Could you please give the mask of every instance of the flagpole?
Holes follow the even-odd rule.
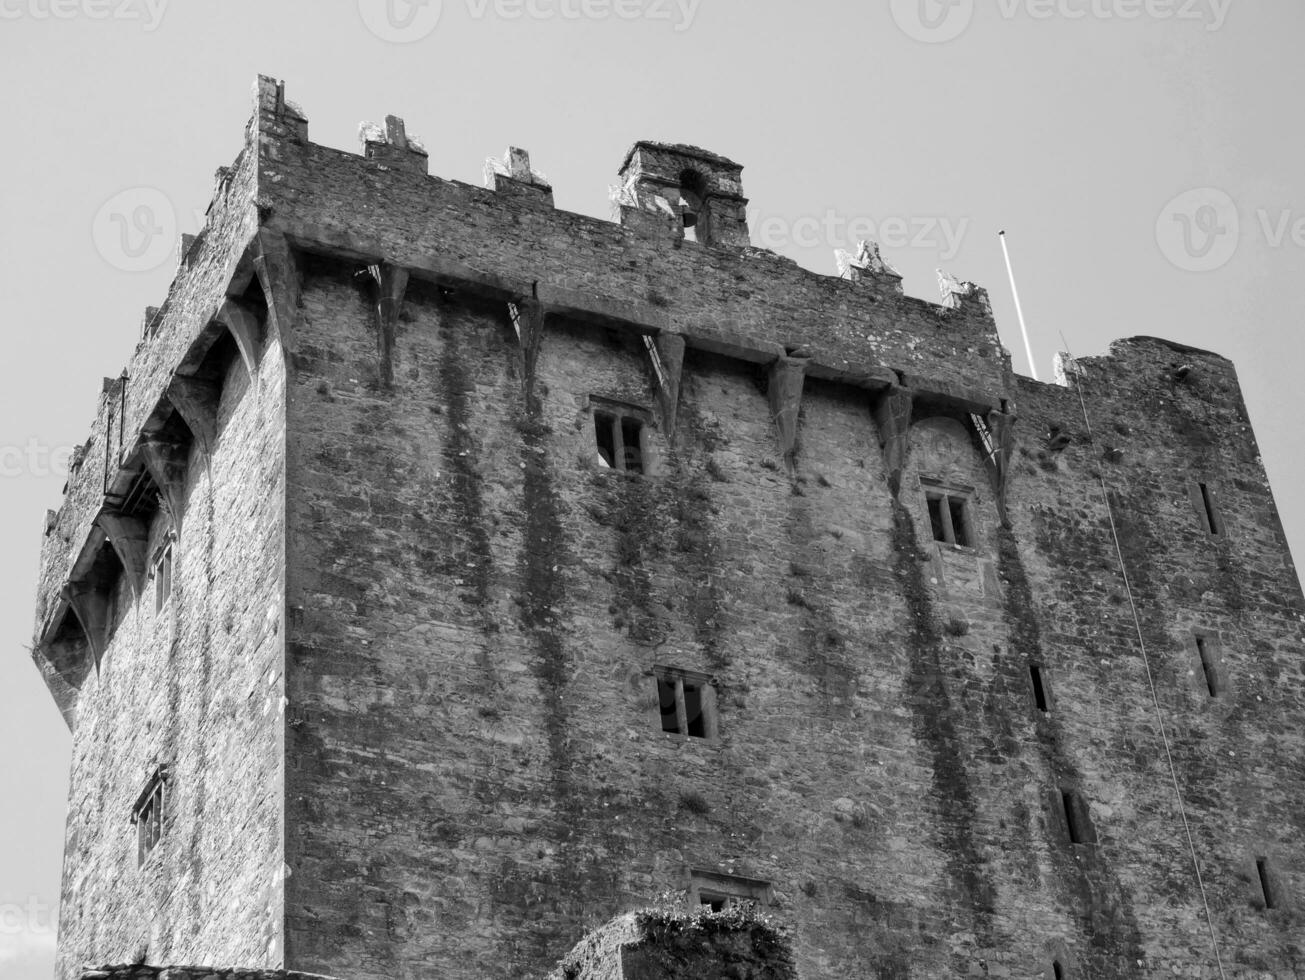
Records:
[[[999,234],[1006,263],[1020,327],[1026,351],[1031,376],[1035,381],[1039,379],[1035,364],[1029,335],[1011,262],[1005,231],[1001,230]]]

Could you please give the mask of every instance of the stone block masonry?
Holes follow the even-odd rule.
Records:
[[[693,146],[639,143],[624,159],[614,222],[559,211],[525,151],[511,149],[481,188],[428,175],[428,156],[396,117],[366,128],[359,156],[310,143],[306,116],[264,77],[243,152],[220,176],[208,221],[124,373],[109,383],[62,509],[48,521],[37,602],[37,662],[75,735],[59,956],[63,979],[93,962],[193,962],[256,971],[298,970],[355,980],[514,980],[582,967],[573,977],[1031,978],[1299,977],[1305,793],[1301,593],[1231,364],[1219,356],[1146,336],[1117,342],[1105,356],[1064,362],[1063,385],[1013,376],[982,288],[944,276],[941,304],[910,298],[871,244],[837,278],[817,275],[745,241],[741,165]],[[652,957],[640,909],[666,891],[713,923],[754,901],[791,932],[791,955],[739,934],[697,963]],[[149,980],[209,974],[133,967]],[[677,925],[657,941],[698,941]]]

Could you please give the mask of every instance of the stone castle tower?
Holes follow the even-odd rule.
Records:
[[[205,229],[183,244],[177,276],[121,377],[106,382],[95,425],[46,528],[36,618],[37,662],[75,737],[60,929],[60,974],[92,977],[331,976],[347,980],[543,978],[573,946],[561,978],[1287,978],[1305,978],[1302,595],[1230,362],[1150,336],[1118,342],[1106,357],[1064,361],[1058,385],[1014,376],[982,289],[945,278],[941,305],[910,298],[871,244],[826,278],[748,243],[740,165],[693,147],[639,142],[624,161],[612,222],[555,210],[550,186],[518,149],[487,170],[487,188],[427,176],[427,155],[396,118],[365,130],[361,156],[311,144],[306,117],[263,77],[243,151],[219,176]]]

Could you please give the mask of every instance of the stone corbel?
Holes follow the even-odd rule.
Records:
[[[168,399],[190,430],[195,440],[200,444],[206,455],[210,454],[216,441],[217,421],[221,390],[219,385],[198,378],[176,375],[173,379],[166,393]]]
[[[255,270],[261,284],[269,314],[270,325],[275,332],[283,347],[289,347],[300,301],[300,285],[298,268],[291,248],[284,234],[260,227],[255,246],[257,253],[254,260]]]
[[[217,313],[217,318],[229,331],[237,346],[251,380],[255,377],[261,357],[263,329],[258,317],[243,304],[233,298],[228,298]]]
[[[798,450],[799,421],[805,382],[807,359],[784,357],[778,359],[771,367],[768,387],[770,408],[777,430],[781,454],[787,466],[792,470]]]
[[[894,385],[881,395],[873,412],[888,474],[890,489],[895,498],[900,495],[903,472],[910,445],[910,430],[914,397],[911,391]]]
[[[653,347],[661,366],[661,373],[659,389],[659,398],[663,419],[663,427],[669,444],[674,440],[686,342],[683,335],[668,333],[661,333],[653,341]]]
[[[148,562],[148,529],[142,520],[106,510],[100,514],[98,521],[123,567],[134,596],[138,601],[147,576]]]
[[[1012,471],[1011,463],[1015,447],[1015,416],[994,411],[988,414],[987,421],[993,444],[993,462],[995,471],[997,488],[997,507],[1003,527],[1011,528],[1007,504],[1010,475]]]
[[[394,379],[393,354],[398,322],[402,309],[409,278],[409,270],[386,263],[369,266],[375,285],[378,349],[381,382],[386,387],[392,387]]]
[[[109,615],[111,598],[110,594],[96,583],[85,581],[77,581],[66,584],[61,593],[82,629],[87,641],[97,673],[107,647]]]
[[[175,531],[180,534],[184,509],[185,489],[185,480],[187,469],[187,451],[185,446],[168,440],[152,438],[143,440],[139,447],[143,462],[159,490]]]
[[[535,387],[537,363],[542,344],[546,313],[545,307],[537,298],[537,283],[533,296],[517,300],[515,305],[518,313],[519,338],[521,347],[524,394],[527,412],[533,414],[538,408],[535,395]]]
[[[89,665],[85,664],[85,656],[60,652],[54,644],[38,643],[32,651],[32,657],[69,730],[75,730],[77,701],[80,687],[89,671]]]

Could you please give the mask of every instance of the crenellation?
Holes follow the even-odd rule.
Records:
[[[83,974],[94,980],[296,980],[306,968],[354,980],[391,980],[439,967],[452,980],[544,976],[570,947],[566,976],[1043,976],[1195,976],[1206,966],[1210,917],[1236,968],[1288,976],[1301,880],[1299,752],[1305,607],[1232,364],[1217,355],[1146,336],[1119,341],[1103,357],[1059,358],[1056,385],[1015,376],[982,287],[940,274],[941,304],[910,297],[873,242],[824,277],[748,244],[740,164],[690,145],[637,142],[620,167],[619,222],[555,210],[549,183],[516,147],[489,167],[485,189],[437,177],[397,116],[363,131],[362,155],[316,146],[281,83],[261,77],[245,148],[219,176],[209,217],[121,377],[107,379],[60,510],[45,520],[34,657],[75,737],[59,975],[71,980],[85,961],[214,962],[210,968],[111,967]],[[156,838],[140,849],[127,819],[160,764],[169,766]],[[1193,855],[1174,827],[1176,785],[1194,825]],[[1206,912],[1191,880],[1195,861],[1215,898]],[[674,909],[634,913],[667,889]],[[739,918],[733,900],[762,904]]]

